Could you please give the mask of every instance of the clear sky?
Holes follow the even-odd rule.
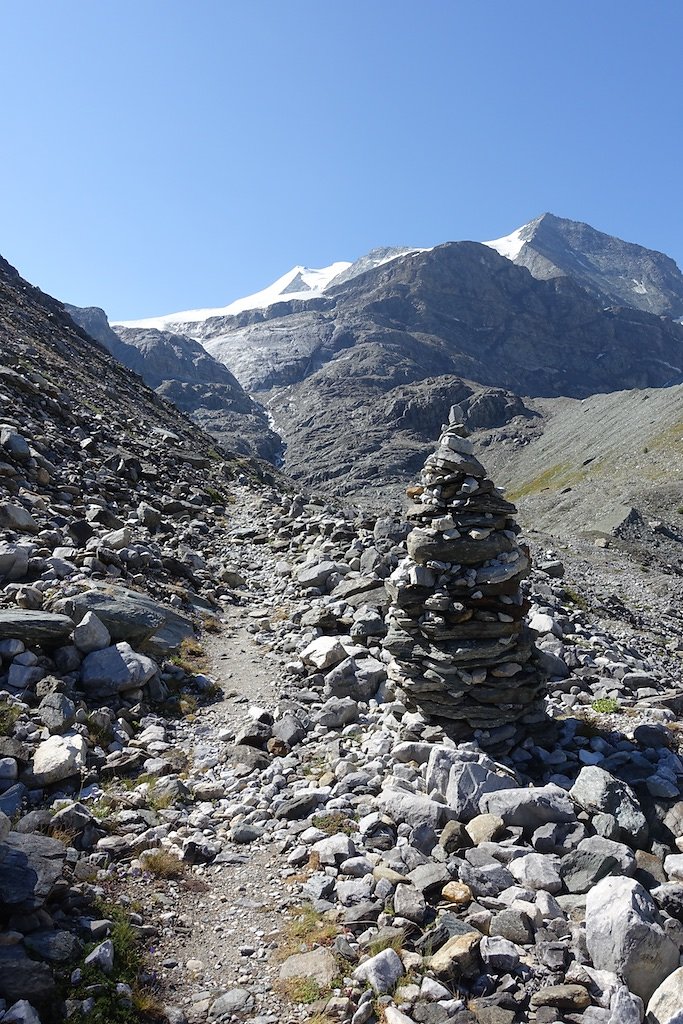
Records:
[[[683,265],[681,182],[683,175],[683,4],[674,0],[154,0],[7,0],[0,4],[0,252],[31,281],[66,302],[104,307],[113,320],[227,303],[264,286],[297,263],[314,267],[357,257],[378,245],[432,245],[449,239],[494,239],[547,210],[666,252]]]

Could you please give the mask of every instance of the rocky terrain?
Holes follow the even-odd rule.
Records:
[[[29,286],[4,262],[0,267],[1,396],[0,455],[0,1001],[1,1024],[251,1021],[255,1024],[343,1021],[353,1024],[676,1024],[683,999],[683,770],[678,719],[683,702],[681,584],[664,558],[643,574],[617,545],[553,548],[531,522],[526,530],[536,568],[526,583],[510,507],[464,444],[461,429],[446,429],[430,469],[441,472],[410,491],[422,509],[416,530],[399,515],[363,510],[297,491],[264,463],[230,455],[81,331],[56,302]],[[510,727],[505,698],[461,737],[402,680],[413,653],[396,645],[396,611],[414,603],[436,670],[481,654],[503,688],[519,671],[502,653],[512,635],[520,671],[532,655],[548,681],[541,728],[527,734]],[[481,403],[533,422],[538,413],[504,391],[464,389],[469,413]],[[444,615],[455,617],[454,637],[443,637]],[[596,440],[611,459],[608,427]],[[453,604],[460,578],[465,599]]]
[[[111,329],[104,311],[95,307],[85,308],[65,306],[74,321],[99,342],[121,363],[141,376],[146,383],[188,415],[226,448],[240,454],[254,455],[277,464],[282,458],[282,441],[269,427],[267,415],[262,406],[250,398],[226,366],[212,358],[198,343],[187,337],[154,329],[130,332],[122,328],[118,334]]]

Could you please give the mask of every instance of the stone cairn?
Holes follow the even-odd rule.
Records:
[[[416,705],[454,740],[470,739],[476,731],[480,744],[493,749],[510,748],[547,722],[543,706],[544,675],[535,661],[535,647],[524,618],[527,606],[519,585],[531,569],[528,549],[516,541],[519,528],[513,518],[517,508],[502,497],[475,456],[458,406],[452,407],[435,452],[427,458],[419,484],[407,489],[412,502],[406,517],[414,525],[407,538],[407,555],[386,583],[392,600],[387,619],[388,632],[383,645],[390,655],[389,677],[408,704]]]

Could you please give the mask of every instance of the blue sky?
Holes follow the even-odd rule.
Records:
[[[315,267],[358,256],[379,244],[427,246],[451,239],[497,238],[547,209],[667,253],[683,264],[683,226],[681,213],[683,4],[664,0],[355,0],[23,0],[0,7],[0,83],[3,99],[0,171],[0,252],[31,281],[66,302],[103,306],[113,320],[221,304],[262,287],[297,263]]]

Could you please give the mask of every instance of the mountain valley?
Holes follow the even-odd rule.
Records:
[[[681,275],[668,258],[547,214],[497,243],[451,242],[425,250],[384,248],[318,272],[299,267],[256,295],[215,309],[110,326],[102,309],[65,306],[0,265],[0,1024],[228,1024],[643,1024],[674,1024],[683,996],[683,423]],[[424,707],[419,691],[435,681],[479,709],[482,724],[464,737]],[[545,693],[533,715],[517,708],[515,689],[531,669]]]

